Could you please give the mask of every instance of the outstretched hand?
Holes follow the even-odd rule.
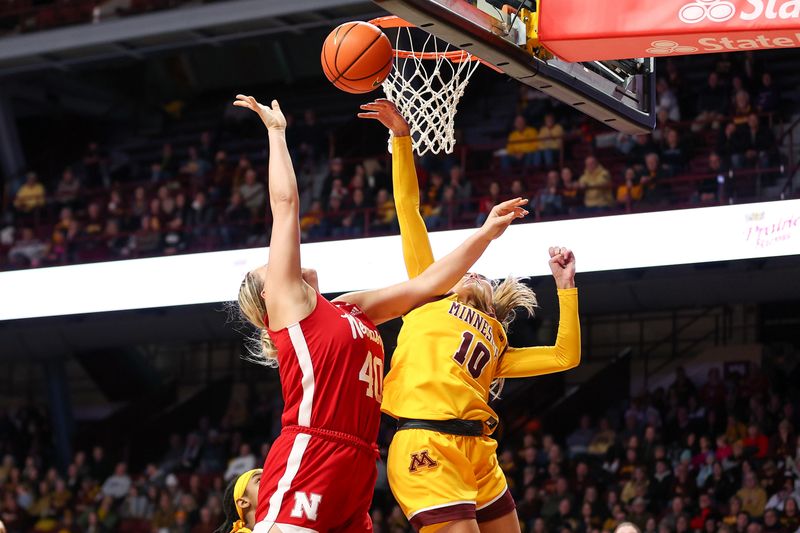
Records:
[[[361,105],[360,108],[366,112],[358,113],[357,117],[377,120],[389,129],[395,137],[410,136],[410,130],[407,122],[392,102],[384,98],[379,98],[372,102]]]
[[[286,119],[281,110],[277,100],[272,100],[271,107],[260,104],[254,97],[238,94],[233,104],[234,106],[247,108],[257,113],[265,125],[270,130],[285,130],[287,123]]]
[[[493,207],[482,227],[482,229],[486,234],[490,240],[494,240],[503,234],[507,227],[516,219],[524,218],[529,212],[521,207],[529,202],[523,198],[516,198],[499,204]]]
[[[561,289],[571,288],[575,287],[575,257],[570,249],[562,247],[550,247],[549,252],[550,258],[549,265],[555,279],[557,287]]]

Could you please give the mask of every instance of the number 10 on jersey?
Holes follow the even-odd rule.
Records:
[[[369,351],[363,365],[359,373],[359,380],[367,383],[366,396],[375,399],[379,404],[382,400],[383,380],[383,362],[379,357],[373,356]]]

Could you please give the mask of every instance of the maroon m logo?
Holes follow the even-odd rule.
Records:
[[[415,472],[419,469],[424,468],[433,468],[439,465],[438,463],[430,457],[428,449],[418,452],[411,454],[411,462],[409,468],[409,472]]]

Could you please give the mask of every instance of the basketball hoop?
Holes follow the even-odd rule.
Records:
[[[396,28],[394,67],[382,85],[388,100],[394,103],[409,123],[414,151],[420,156],[429,153],[452,153],[455,143],[454,120],[458,104],[471,77],[482,60],[460,49],[456,49],[427,33],[421,46],[415,47],[412,31],[416,26],[396,16],[387,16],[371,20],[370,23],[383,29]],[[407,49],[401,49],[401,37],[407,38]]]

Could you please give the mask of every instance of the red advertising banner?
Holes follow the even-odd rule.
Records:
[[[723,52],[800,47],[800,0],[539,0],[539,35],[541,43],[556,56],[569,62]]]

